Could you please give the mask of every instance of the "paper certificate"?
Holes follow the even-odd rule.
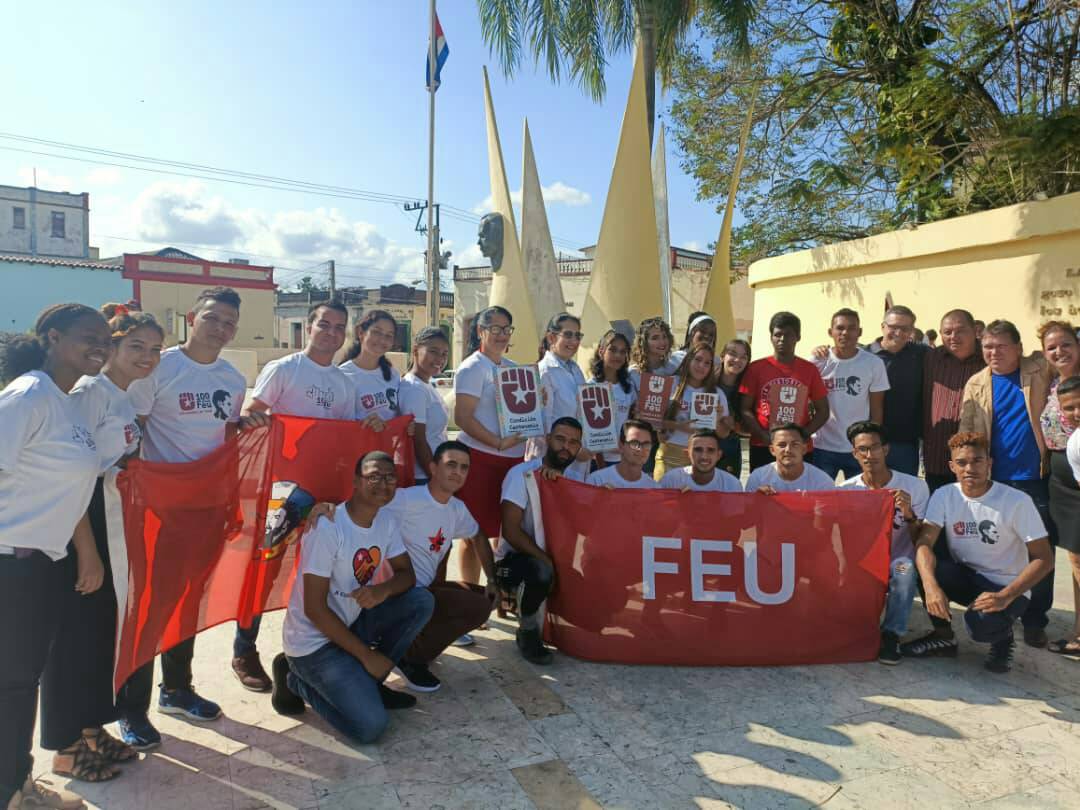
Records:
[[[539,379],[539,373],[536,365],[523,365],[498,368],[494,370],[497,408],[499,420],[500,434],[503,438],[516,434],[528,437],[545,435]]]
[[[693,430],[714,430],[718,427],[719,411],[719,393],[696,392],[693,396],[691,405],[690,426]]]
[[[583,428],[583,437],[582,442],[585,449],[591,452],[598,452],[618,448],[618,436],[611,387],[610,383],[591,383],[578,387],[578,407],[579,419]]]

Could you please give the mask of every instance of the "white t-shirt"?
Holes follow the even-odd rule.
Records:
[[[423,426],[428,446],[432,452],[448,438],[447,428],[449,421],[449,415],[445,404],[436,387],[429,382],[425,382],[410,372],[403,377],[399,393],[399,403],[402,414],[413,416],[417,424]],[[414,476],[417,480],[430,478],[430,472],[422,468],[419,460],[416,460]]]
[[[433,498],[427,485],[420,485],[398,491],[390,504],[384,508],[399,522],[405,547],[409,554],[414,569],[417,587],[428,587],[434,580],[439,566],[450,549],[455,538],[471,538],[479,532],[479,526],[464,503],[454,496],[444,505]]]
[[[635,481],[629,481],[623,478],[619,473],[615,464],[592,472],[587,479],[587,483],[594,486],[605,486],[610,485],[618,489],[655,489],[661,487],[653,478],[643,472],[640,478]]]
[[[478,401],[474,413],[476,420],[486,429],[497,436],[501,435],[498,417],[494,376],[496,368],[512,367],[517,364],[508,358],[503,358],[498,366],[480,351],[475,351],[461,363],[454,376],[454,386],[455,396],[463,394],[475,397]],[[525,454],[525,444],[521,443],[501,451],[480,442],[462,430],[458,438],[466,445],[481,452],[509,458],[519,458]]]
[[[389,380],[385,379],[382,368],[378,366],[372,370],[361,369],[353,360],[343,362],[339,367],[354,384],[355,392],[356,420],[362,420],[372,413],[377,414],[383,421],[388,421],[396,417],[399,413],[398,397],[401,377],[397,369],[392,367]]]
[[[689,423],[694,393],[701,392],[701,388],[686,385],[676,415],[675,422]],[[684,447],[688,446],[690,432],[677,430],[672,432],[666,442],[670,444]],[[717,389],[718,420],[729,415],[726,394],[721,390]]]
[[[16,547],[38,549],[55,561],[64,558],[75,527],[87,509],[102,465],[95,437],[104,415],[90,398],[71,396],[62,392],[44,371],[32,371],[16,378],[0,392],[0,552],[9,553]],[[20,617],[10,616],[9,621],[18,621]]]
[[[546,548],[542,538],[537,538],[535,532],[535,523],[528,497],[525,477],[527,473],[535,472],[543,466],[543,458],[535,458],[512,467],[505,476],[501,488],[500,502],[507,501],[516,505],[524,510],[521,529],[541,548]],[[495,555],[496,560],[502,559],[514,549],[505,538],[500,536]],[[563,474],[567,479],[581,481],[581,475],[569,467]]]
[[[103,420],[95,433],[102,471],[106,470],[122,458],[137,451],[142,434],[135,411],[127,392],[120,389],[105,373],[94,376],[83,376],[70,392],[72,396],[86,397],[93,411],[102,414]]]
[[[253,397],[268,406],[271,412],[294,416],[346,420],[355,417],[355,385],[338,366],[321,366],[302,352],[297,352],[267,363],[259,375],[253,391]]]
[[[637,400],[638,390],[631,379],[630,391],[625,391],[619,382],[612,383],[611,388],[614,412],[614,425],[617,435],[621,428],[622,424],[629,418],[630,412]],[[618,463],[621,457],[617,449],[606,451],[602,454],[606,462]],[[592,382],[605,382],[605,380],[594,380]]]
[[[176,463],[198,460],[217,449],[225,442],[226,424],[238,422],[246,391],[246,381],[243,375],[227,361],[220,358],[209,365],[194,362],[178,346],[163,351],[159,365],[149,377],[133,382],[127,390],[136,413],[147,418],[144,428],[142,455],[147,461]]]
[[[543,409],[545,431],[550,432],[551,426],[556,419],[569,416],[578,419],[578,407],[577,400],[579,387],[585,384],[585,377],[577,363],[572,360],[562,360],[549,350],[538,364],[541,388],[547,391],[547,403]]]
[[[925,518],[930,494],[926,482],[919,478],[893,469],[891,478],[885,486],[886,489],[900,490],[910,495],[912,511],[919,520]],[[891,559],[895,560],[903,556],[914,561],[914,538],[911,531],[911,525],[904,519],[902,511],[898,507],[894,507],[891,544]],[[865,484],[862,473],[844,480],[839,486],[856,489],[871,489]]]
[[[744,492],[739,480],[729,473],[719,468],[714,469],[714,474],[712,480],[706,484],[702,485],[695,482],[692,477],[692,466],[668,470],[660,481],[660,487],[681,490],[687,487],[694,491],[707,492]]]
[[[977,499],[965,497],[958,482],[944,486],[933,492],[927,508],[926,521],[942,528],[952,557],[958,562],[968,566],[995,583],[1006,587],[1030,562],[1025,544],[1048,537],[1048,533],[1031,498],[1025,493],[994,481],[987,492]]]
[[[1074,477],[1080,483],[1080,430],[1074,430],[1067,443],[1066,452],[1066,456]]]
[[[860,348],[853,358],[839,360],[831,348],[827,357],[814,360],[827,389],[830,414],[828,420],[814,435],[813,440],[815,448],[841,453],[850,453],[853,448],[846,435],[847,428],[856,422],[870,419],[869,394],[890,390],[885,364],[878,356]]]
[[[359,587],[377,584],[388,578],[389,560],[406,553],[398,521],[384,509],[378,512],[370,528],[361,528],[349,516],[346,504],[342,503],[335,510],[334,520],[321,519],[302,539],[300,567],[290,597],[283,628],[283,650],[290,657],[309,655],[330,642],[306,616],[304,605],[304,575],[309,573],[329,579],[328,606],[346,625],[351,626],[362,610],[350,594]]]
[[[789,481],[782,478],[776,468],[775,462],[757,468],[751,473],[745,486],[745,491],[752,493],[764,486],[770,486],[778,492],[816,491],[835,489],[835,482],[825,472],[810,464],[805,463],[802,475],[793,481]]]

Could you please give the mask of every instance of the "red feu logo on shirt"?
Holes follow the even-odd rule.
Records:
[[[196,399],[194,394],[189,392],[179,393],[179,406],[181,411],[191,411],[195,410],[196,404]]]
[[[446,541],[446,538],[441,527],[440,527],[435,535],[428,538],[430,542],[430,550],[437,553],[440,552]]]
[[[140,432],[137,424],[129,423],[124,426],[125,444],[129,445],[135,442],[139,438]]]
[[[515,367],[500,371],[500,382],[503,398],[507,408],[511,413],[520,414],[529,413],[536,409],[537,398],[535,378],[530,368]]]
[[[364,394],[361,398],[361,405],[366,410],[371,410],[375,408],[376,402],[376,398],[371,394]]]
[[[353,562],[354,575],[358,584],[362,586],[367,585],[375,573],[381,561],[381,550],[377,545],[372,547],[358,549],[354,555]]]
[[[612,412],[610,398],[608,390],[601,386],[585,388],[582,392],[582,407],[586,421],[592,429],[606,429],[612,424]]]

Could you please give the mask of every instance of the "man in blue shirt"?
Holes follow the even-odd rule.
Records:
[[[987,367],[970,378],[965,387],[959,428],[959,432],[982,432],[990,437],[993,480],[1025,492],[1032,498],[1047,529],[1051,543],[1056,546],[1057,531],[1049,513],[1048,460],[1039,420],[1046,403],[1049,384],[1049,370],[1042,358],[1024,358],[1020,333],[1013,324],[1004,320],[996,320],[985,328],[982,339],[982,348]],[[1053,571],[1032,589],[1031,604],[1022,617],[1025,641],[1029,646],[1044,647],[1048,641],[1045,630],[1053,597]]]

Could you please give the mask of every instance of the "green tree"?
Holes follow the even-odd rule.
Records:
[[[756,9],[756,0],[477,0],[483,36],[490,49],[496,53],[504,74],[511,76],[520,66],[527,51],[536,63],[543,62],[552,81],[559,82],[564,74],[590,93],[594,100],[602,100],[606,92],[605,71],[610,56],[631,49],[637,39],[641,40],[644,54],[650,141],[655,119],[655,91],[657,72],[667,86],[674,61],[699,13],[709,13],[715,33],[719,33],[734,53],[746,53],[748,28]]]
[[[296,283],[296,291],[303,293],[311,293],[324,291],[326,288],[321,286],[310,276],[304,276]]]
[[[698,181],[699,197],[725,202],[741,125],[755,87],[760,87],[737,204],[747,223],[735,231],[732,251],[737,262],[985,209],[1076,190],[1080,163],[1080,72],[1076,67],[1080,7],[1072,0],[904,0],[848,0],[844,2],[794,2],[766,7],[750,27],[750,59],[732,60],[723,41],[723,22],[703,17],[704,30],[718,44],[709,51],[703,45],[687,47],[674,64],[672,119],[686,168]]]

